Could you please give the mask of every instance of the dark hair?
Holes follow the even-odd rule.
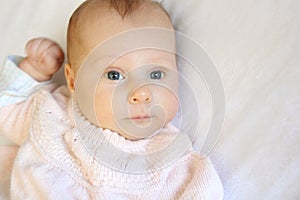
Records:
[[[75,10],[70,20],[71,20],[73,16],[77,14],[80,10],[84,8],[88,5],[94,3],[105,3],[109,5],[110,7],[115,9],[120,15],[123,18],[135,11],[145,0],[86,0]]]
[[[135,11],[141,4],[142,1],[140,0],[110,0],[109,2],[111,7],[113,7],[120,15],[123,18]]]

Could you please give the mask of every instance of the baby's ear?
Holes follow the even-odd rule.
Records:
[[[69,63],[66,63],[64,67],[65,76],[67,84],[68,87],[70,92],[73,93],[75,89],[74,84],[75,78],[74,74],[74,70],[73,69]]]

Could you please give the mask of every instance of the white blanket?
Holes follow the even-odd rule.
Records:
[[[220,139],[210,155],[219,173],[225,187],[225,199],[231,200],[250,199],[300,199],[300,54],[300,0],[266,0],[256,1],[246,0],[242,1],[236,0],[205,0],[201,1],[195,0],[183,1],[165,0],[165,4],[177,28],[190,36],[204,47],[216,66],[223,81],[226,95],[226,119]],[[65,48],[66,28],[69,16],[74,9],[82,0],[63,1],[57,0],[23,0],[0,1],[0,62],[3,63],[7,55],[12,54],[24,55],[24,46],[30,38],[38,36],[47,36],[57,41]],[[0,157],[0,172],[6,167],[4,157]],[[59,72],[54,81],[63,82],[63,74]],[[0,138],[2,145],[6,142]],[[1,192],[6,189],[2,186]]]

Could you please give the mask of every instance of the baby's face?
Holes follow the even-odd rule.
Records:
[[[175,54],[160,50],[141,49],[119,57],[105,69],[98,81],[95,93],[94,105],[98,126],[110,129],[130,139],[137,139],[144,138],[153,134],[172,120],[176,113],[178,108],[177,94],[178,86],[178,79]],[[97,45],[117,34],[137,28],[154,27],[174,30],[173,27],[166,13],[160,8],[149,3],[142,6],[138,11],[123,19],[118,13],[106,8],[91,7],[80,14],[82,20],[78,22],[77,27],[80,27],[80,42],[76,48],[78,52],[74,59],[74,63],[81,63]],[[66,75],[68,80],[69,88],[72,83],[71,76]],[[171,43],[175,48],[175,39]]]
[[[104,71],[98,83],[95,96],[95,110],[97,119],[100,127],[107,128],[117,132],[127,138],[132,139],[139,139],[144,138],[153,134],[158,130],[162,128],[174,118],[178,108],[177,94],[178,84],[178,79],[175,54],[160,50],[151,50],[141,50],[130,53],[119,58],[108,66]]]

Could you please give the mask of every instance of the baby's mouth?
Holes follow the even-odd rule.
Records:
[[[126,119],[131,121],[136,124],[140,125],[145,126],[149,125],[155,116],[147,115],[140,114],[142,115],[137,115],[131,116],[127,118]]]
[[[138,116],[131,117],[128,119],[137,120],[144,120],[152,118],[152,116],[146,115],[136,115]]]

